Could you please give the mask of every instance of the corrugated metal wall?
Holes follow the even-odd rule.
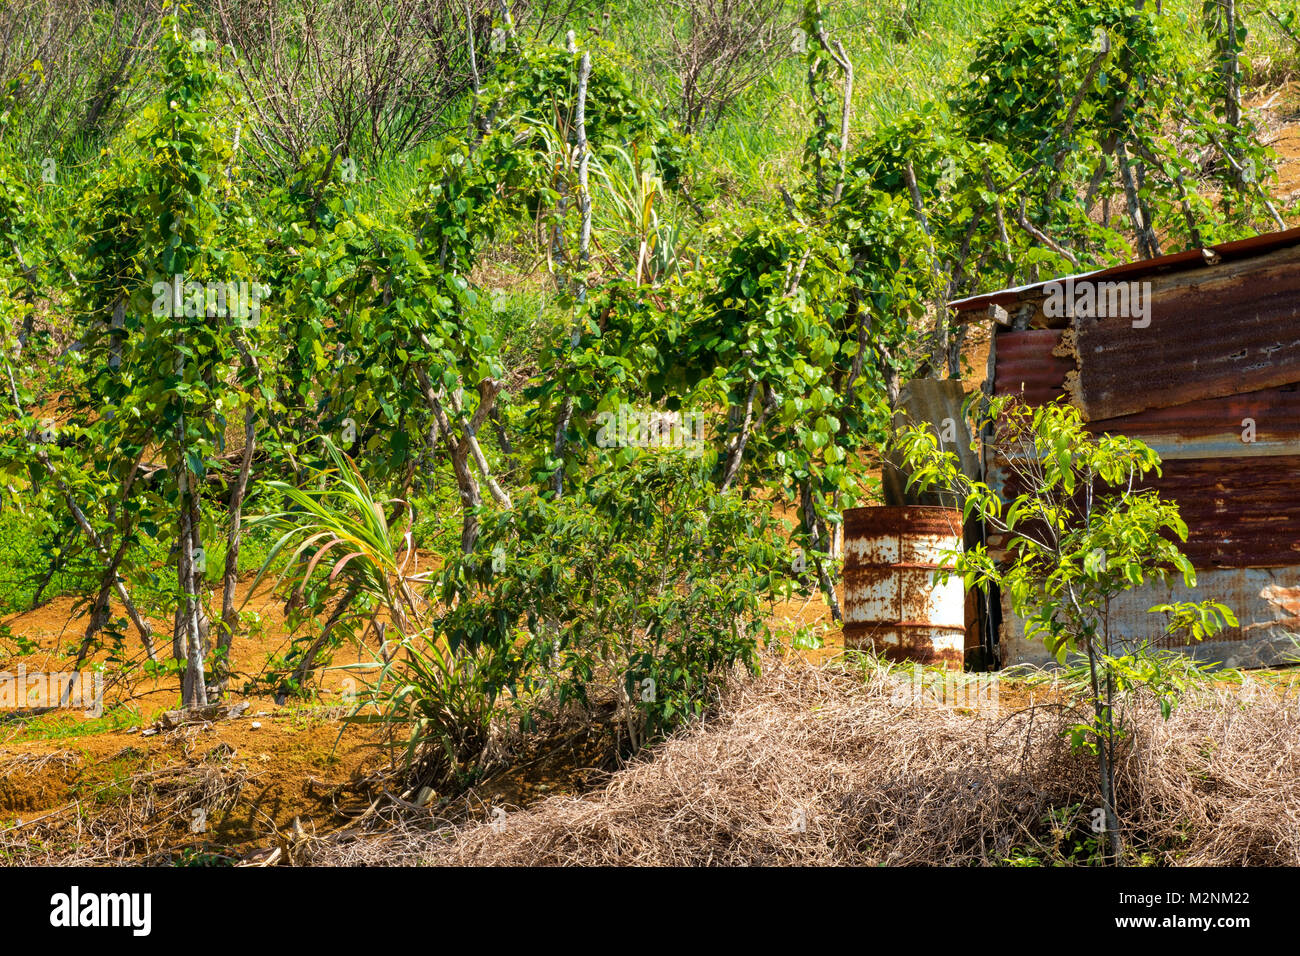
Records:
[[[999,329],[994,342],[994,393],[1019,395],[1033,404],[1064,398],[1083,410],[1091,430],[1139,436],[1162,456],[1162,475],[1148,484],[1178,503],[1190,535],[1184,550],[1198,570],[1198,597],[1221,599],[1235,610],[1243,626],[1191,651],[1197,655],[1244,666],[1275,663],[1296,651],[1290,635],[1300,632],[1300,387],[1300,249],[1291,247],[1225,265],[1151,277],[1149,325],[1139,328],[1124,318],[1055,318],[1044,315],[1042,287],[1025,290],[1007,309],[1030,328]],[[1158,587],[1135,590],[1115,608],[1120,634],[1135,639],[1159,637],[1161,619],[1145,610],[1170,598],[1170,589]],[[1003,664],[1047,658],[1040,644],[1023,641],[1023,626],[1004,601],[1001,640]],[[999,487],[1007,481],[1005,461],[987,461],[989,482]],[[1001,542],[990,536],[990,549],[996,552]]]

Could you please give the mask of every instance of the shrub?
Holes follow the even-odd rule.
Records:
[[[784,564],[787,550],[763,504],[716,492],[704,461],[678,453],[647,454],[595,478],[586,487],[560,499],[535,494],[485,521],[482,545],[489,558],[462,556],[448,565],[442,576],[442,598],[447,610],[437,630],[453,648],[516,647],[519,658],[517,693],[531,692],[542,709],[573,701],[592,705],[596,686],[612,681],[627,742],[632,750],[708,710],[732,665],[756,669],[756,647],[769,636],[763,618],[763,599],[781,591],[785,579],[772,569]]]

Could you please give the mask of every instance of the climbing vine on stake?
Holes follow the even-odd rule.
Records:
[[[199,31],[186,37],[177,14],[168,15],[159,43],[163,98],[146,112],[134,146],[147,160],[116,163],[90,194],[82,229],[86,272],[80,286],[82,331],[88,375],[84,403],[99,413],[92,433],[106,447],[158,448],[167,478],[140,491],[150,522],[173,528],[177,583],[173,655],[185,664],[181,692],[186,707],[208,703],[204,662],[208,649],[205,539],[212,532],[203,508],[203,482],[223,449],[228,414],[246,400],[234,371],[240,366],[239,341],[247,348],[260,317],[260,293],[248,249],[254,228],[231,174],[232,101],[213,61],[214,47]]]

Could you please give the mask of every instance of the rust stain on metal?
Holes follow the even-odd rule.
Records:
[[[1290,587],[1271,584],[1261,589],[1260,596],[1270,604],[1286,615],[1285,620],[1278,622],[1284,625],[1295,627],[1300,626],[1300,587]]]
[[[1017,395],[1031,404],[1042,404],[1064,396],[1064,384],[1067,373],[1076,367],[1073,358],[1061,358],[1055,353],[1061,341],[1062,331],[1050,329],[1036,329],[1014,332],[1000,332],[996,337],[994,393],[1001,395]]]
[[[1165,457],[1237,457],[1300,454],[1300,387],[1291,383],[1282,386],[1218,397],[1199,398],[1174,406],[1147,409],[1136,413],[1088,422],[1090,431],[1129,435],[1143,439]],[[1068,380],[1075,363],[1063,357],[1070,330],[1044,329],[999,334],[993,393],[1017,395],[1030,404],[1044,404],[1067,396]]]
[[[1152,476],[1140,487],[1156,489],[1162,497],[1175,501],[1189,532],[1187,541],[1179,546],[1196,568],[1286,567],[1300,563],[1300,456],[1274,456],[1263,458],[1174,459],[1163,462],[1161,476]],[[1024,491],[1004,461],[990,461],[990,484],[1012,498]],[[996,536],[990,536],[989,548],[1000,556],[1003,542]]]
[[[896,625],[865,625],[849,624],[844,627],[844,642],[847,650],[872,650],[889,661],[898,662],[916,662],[937,666],[945,666],[951,670],[961,670],[964,665],[964,641],[954,646],[949,643],[952,636],[951,631],[925,627],[907,627]]]
[[[1171,407],[1150,409],[1136,414],[1093,422],[1090,426],[1094,431],[1106,431],[1141,437],[1151,435],[1171,435],[1182,441],[1230,434],[1240,444],[1271,442],[1290,442],[1300,440],[1300,390],[1293,384],[1224,397],[1206,398]],[[1248,418],[1254,426],[1247,438],[1243,423]]]
[[[1112,418],[1141,411],[1280,386],[1300,380],[1300,270],[1293,261],[1222,279],[1178,286],[1151,294],[1149,327],[1135,328],[1131,318],[1076,318],[1074,351],[1078,367],[1078,383],[1071,396],[1090,420]]]
[[[901,506],[897,507],[875,507],[846,509],[844,513],[845,536],[856,538],[867,535],[884,535],[897,537],[901,534],[960,535],[962,528],[960,512],[950,508],[934,506]]]

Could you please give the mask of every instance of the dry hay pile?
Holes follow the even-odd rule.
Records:
[[[312,862],[506,865],[999,864],[1026,852],[1043,862],[1068,861],[1061,843],[1087,835],[1088,810],[1098,804],[1093,758],[1071,752],[1061,733],[1073,720],[1060,706],[1044,705],[993,715],[969,715],[917,701],[900,702],[898,679],[882,673],[867,678],[818,668],[767,662],[763,678],[733,682],[718,716],[664,743],[610,779],[605,789],[579,797],[553,797],[495,820],[431,832],[408,827],[325,848]],[[1137,705],[1136,728],[1119,762],[1121,809],[1129,843],[1151,862],[1188,865],[1299,864],[1300,849],[1300,723],[1295,699],[1263,691],[1247,704],[1229,689],[1198,689],[1165,723],[1154,706]],[[1064,808],[1069,825],[1053,824],[1053,812]]]

